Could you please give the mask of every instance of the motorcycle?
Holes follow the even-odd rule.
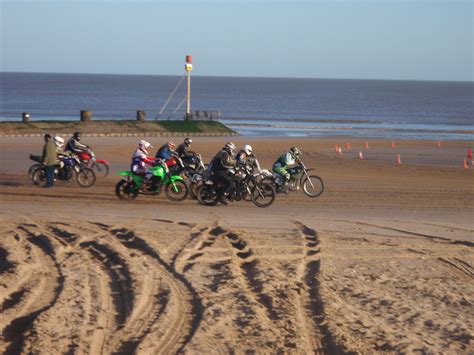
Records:
[[[189,188],[189,193],[192,199],[196,199],[196,193],[198,186],[199,182],[201,182],[203,178],[202,176],[208,165],[203,163],[201,155],[198,153],[192,152],[192,157],[186,159],[184,163],[184,167],[181,173],[187,180]]]
[[[97,159],[96,159],[95,155],[91,149],[90,149],[86,152],[82,152],[78,153],[78,156],[81,162],[82,163],[89,168],[95,170],[96,175],[102,177],[106,177],[109,173],[109,165],[107,160]]]
[[[288,170],[291,176],[289,181],[285,184],[285,181],[281,175],[274,173],[270,176],[264,178],[263,181],[272,185],[275,189],[277,193],[290,193],[288,192],[299,190],[300,187],[307,196],[312,198],[320,196],[324,190],[324,184],[322,179],[316,175],[310,175],[307,173],[315,169],[307,169],[303,162],[299,161],[297,166]]]
[[[33,174],[37,169],[42,167],[41,161],[41,157],[40,155],[36,155],[30,154],[28,158],[36,163],[29,167],[28,174],[31,178]]]
[[[152,175],[150,179],[145,179],[145,176],[135,174],[131,171],[121,171],[118,174],[124,177],[116,185],[115,190],[116,196],[121,200],[135,200],[139,194],[148,195],[159,195],[164,187],[165,195],[172,201],[182,201],[188,196],[188,187],[181,176],[170,171],[166,163],[159,163],[159,164],[150,168]]]
[[[54,179],[66,182],[75,179],[79,186],[84,187],[90,187],[95,184],[96,178],[94,171],[82,165],[79,159],[75,154],[71,156],[67,156],[60,158],[60,163],[54,170]],[[47,182],[46,174],[43,165],[39,164],[39,166],[31,174],[33,182],[36,186]]]
[[[262,208],[270,206],[274,202],[276,195],[274,187],[270,184],[263,181],[258,181],[255,176],[251,172],[248,166],[245,163],[238,166],[235,171],[231,171],[234,175],[234,180],[229,194],[225,198],[232,201],[246,200],[246,196],[250,196],[250,200],[257,206]],[[218,203],[220,197],[218,193],[220,187],[207,173],[202,176],[206,177],[198,188],[196,193],[198,201],[202,204],[210,206],[215,205]]]

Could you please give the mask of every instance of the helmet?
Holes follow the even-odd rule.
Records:
[[[176,145],[174,141],[168,141],[167,144],[170,149],[173,149]]]
[[[144,140],[141,140],[139,143],[139,148],[147,154],[148,154],[148,149],[149,149],[153,147],[150,143]]]
[[[299,158],[301,155],[301,151],[296,147],[291,147],[289,152],[290,152],[291,156],[292,154],[294,158]]]
[[[253,150],[251,146],[247,144],[243,146],[243,151],[247,154],[245,155],[250,156],[252,154]]]
[[[190,147],[190,146],[192,143],[192,139],[188,137],[184,139],[184,144],[189,147]]]
[[[73,133],[73,138],[78,141],[80,141],[81,135],[81,133],[77,131]]]
[[[228,152],[228,153],[233,154],[233,153],[235,150],[236,149],[234,144],[232,142],[228,142],[224,145],[223,149]]]
[[[54,142],[57,147],[62,147],[64,144],[64,140],[63,138],[59,136],[55,136],[54,138]]]

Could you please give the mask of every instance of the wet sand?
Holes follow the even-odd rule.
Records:
[[[297,144],[304,152],[304,162],[323,178],[326,188],[323,195],[313,200],[299,193],[278,196],[273,206],[262,210],[246,202],[206,208],[189,199],[181,203],[172,203],[163,197],[140,197],[132,203],[119,202],[113,192],[119,169],[126,169],[137,138],[86,138],[99,158],[109,159],[112,172],[88,190],[68,182],[48,191],[32,185],[25,173],[30,164],[28,154],[42,151],[40,138],[0,138],[2,170],[0,176],[1,221],[0,254],[0,351],[55,353],[61,352],[94,353],[130,352],[147,353],[208,353],[281,352],[292,353],[455,352],[474,352],[474,279],[473,170],[461,168],[468,146],[461,142],[444,142],[441,149],[433,142],[397,141],[395,150],[389,141],[370,140],[368,151],[363,140],[351,140],[351,150],[337,156],[332,149],[336,143],[343,147],[348,139],[259,139],[231,138],[239,145],[250,142],[264,167],[268,167],[286,148]],[[196,138],[193,147],[209,160],[226,140],[222,138]],[[156,149],[166,138],[150,138]],[[396,154],[401,154],[403,165],[394,164]],[[356,159],[360,150],[368,160]]]

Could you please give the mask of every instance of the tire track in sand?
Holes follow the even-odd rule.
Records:
[[[303,331],[309,348],[313,349],[316,353],[339,354],[345,354],[347,353],[342,347],[338,345],[327,325],[324,312],[324,304],[320,294],[320,284],[319,277],[321,262],[319,255],[320,251],[319,246],[320,243],[317,232],[311,228],[298,221],[291,221],[300,229],[300,235],[303,241],[303,253],[302,260],[297,269],[297,274],[301,284],[306,292],[301,292],[298,301],[298,308],[297,312],[303,326]]]
[[[36,255],[42,268],[44,277],[39,281],[39,285],[33,298],[35,298],[32,304],[28,306],[25,314],[12,320],[2,331],[2,336],[5,341],[9,343],[5,349],[3,354],[17,354],[22,352],[28,331],[33,327],[33,323],[41,314],[54,306],[59,296],[63,289],[64,281],[64,277],[56,259],[55,250],[51,242],[48,237],[42,234],[36,235],[24,226],[19,226],[16,228],[27,235],[27,241],[36,247]]]
[[[117,238],[125,247],[138,251],[149,259],[153,264],[156,270],[160,272],[160,275],[169,288],[171,294],[170,298],[174,305],[173,310],[168,312],[168,316],[173,318],[172,323],[167,325],[163,335],[158,339],[154,338],[150,345],[152,345],[155,351],[163,354],[174,353],[182,351],[186,345],[191,339],[199,326],[202,317],[203,307],[200,299],[189,281],[163,260],[161,256],[143,239],[137,236],[136,233],[125,228],[117,228],[113,229],[109,227],[109,232]],[[151,331],[151,327],[147,327],[141,335],[144,339]]]

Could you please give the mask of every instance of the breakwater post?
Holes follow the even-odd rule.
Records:
[[[80,121],[83,122],[88,122],[92,121],[92,111],[88,110],[81,110],[80,115]]]
[[[136,119],[137,121],[141,121],[142,122],[146,120],[146,112],[141,110],[138,110],[136,115]]]
[[[22,122],[25,123],[29,123],[30,121],[30,114],[27,112],[23,112],[22,115]]]

